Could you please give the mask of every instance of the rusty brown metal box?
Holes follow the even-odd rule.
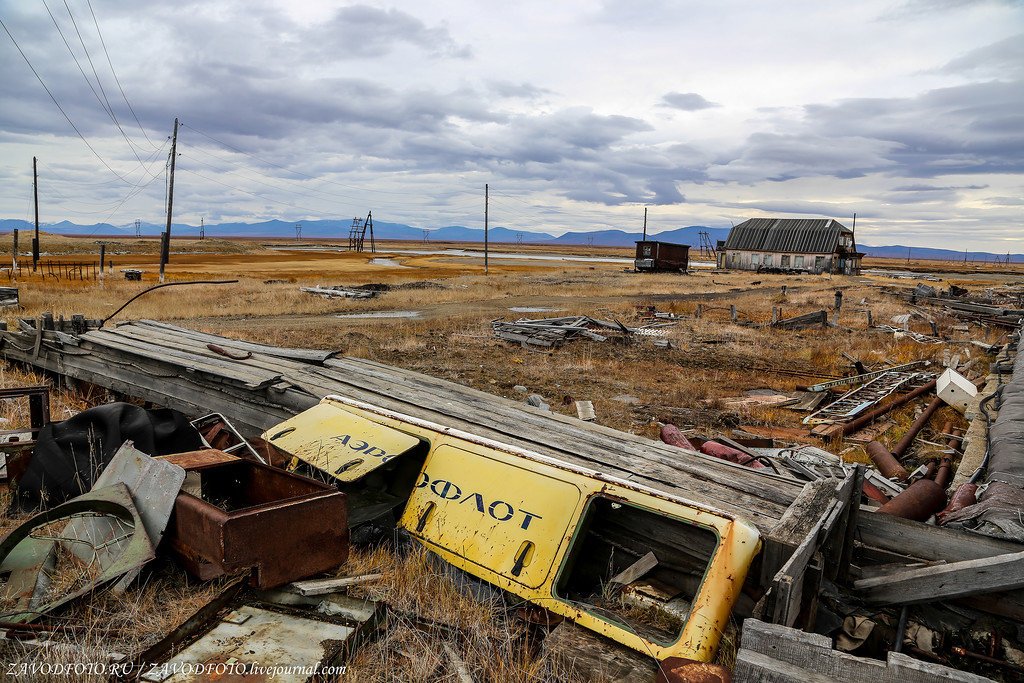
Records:
[[[169,456],[165,458],[185,468],[189,477],[182,492],[178,495],[166,535],[166,543],[188,571],[205,580],[253,567],[252,585],[263,589],[278,586],[334,568],[347,560],[349,541],[345,495],[332,486],[276,468],[213,450]]]

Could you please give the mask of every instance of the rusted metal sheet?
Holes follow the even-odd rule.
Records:
[[[277,592],[240,593],[237,584],[187,620],[182,628],[145,652],[133,658],[135,672],[141,674],[140,680],[152,683],[183,683],[197,681],[234,681],[288,683],[336,680],[343,671],[341,667],[382,621],[384,610],[382,605],[333,594],[311,599],[290,600],[290,594]]]
[[[176,497],[174,515],[167,531],[168,542],[173,552],[190,572],[205,580],[243,569],[255,568],[251,582],[261,588],[271,588],[330,569],[344,562],[348,553],[348,528],[345,495],[329,485],[253,461],[238,459],[232,461],[199,467],[201,498],[185,490]]]

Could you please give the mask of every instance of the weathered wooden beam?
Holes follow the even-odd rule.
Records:
[[[1024,587],[1024,551],[989,557],[955,562],[942,565],[896,571],[857,581],[853,584],[860,598],[870,602],[886,604],[907,604],[927,602],[1009,590]]]

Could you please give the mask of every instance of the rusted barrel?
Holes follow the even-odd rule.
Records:
[[[923,522],[946,506],[946,497],[943,488],[930,479],[919,479],[901,493],[879,508],[877,513],[888,514],[899,517]]]

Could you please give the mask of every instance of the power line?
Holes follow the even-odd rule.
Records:
[[[95,28],[112,74],[126,104],[147,141],[151,147],[156,148],[155,144],[150,140],[146,132],[128,99],[116,73],[102,35],[96,15],[91,4],[91,0],[87,0],[88,5],[94,22]]]
[[[125,182],[130,182],[110,166],[107,162],[95,149],[81,132],[71,119],[42,79],[21,47],[2,20],[0,20],[0,25],[7,34],[41,85],[67,121],[89,149],[106,168],[113,174]]]
[[[106,110],[114,123],[128,144],[133,153],[141,164],[142,162],[136,150],[134,145],[127,135],[117,118],[113,108],[108,99],[97,70],[86,45],[84,39],[75,19],[67,0],[63,0],[70,19],[89,63],[106,106]]]

